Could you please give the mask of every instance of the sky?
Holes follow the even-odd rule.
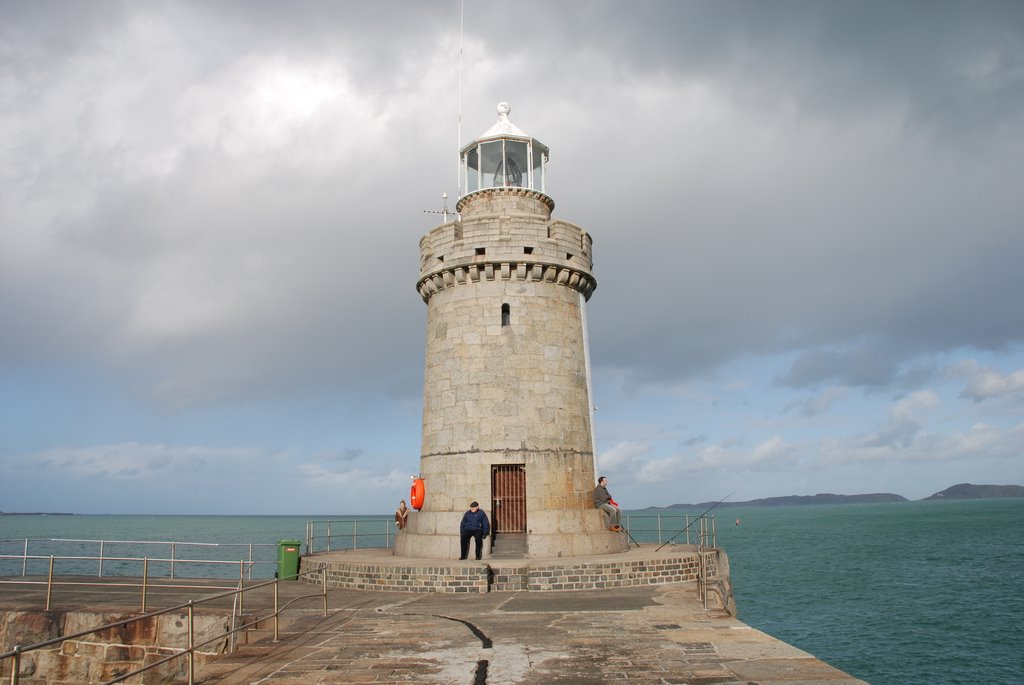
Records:
[[[15,0],[0,5],[0,511],[162,514],[366,514],[390,512],[419,468],[426,307],[416,292],[420,237],[441,221],[442,192],[456,199],[458,148],[493,125],[499,100],[511,103],[511,122],[551,148],[547,188],[556,216],[591,233],[598,288],[587,305],[598,469],[625,508],[792,495],[892,492],[915,500],[962,482],[1024,485],[1024,4],[1017,2],[465,2],[380,2],[69,2]]]

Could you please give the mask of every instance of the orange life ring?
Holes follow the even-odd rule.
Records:
[[[412,508],[418,511],[421,510],[424,503],[425,491],[425,486],[422,478],[415,478],[412,483],[410,495],[410,504]]]

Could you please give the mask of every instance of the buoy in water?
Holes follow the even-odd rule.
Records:
[[[737,518],[734,525],[739,526],[741,522],[740,523],[740,518]]]

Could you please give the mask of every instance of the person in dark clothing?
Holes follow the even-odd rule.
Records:
[[[461,551],[460,561],[467,558],[470,538],[475,539],[475,548],[476,560],[481,560],[483,543],[483,539],[489,534],[489,522],[485,513],[479,509],[479,502],[473,501],[470,505],[470,509],[464,515],[460,523]]]
[[[607,489],[607,477],[601,476],[594,491],[594,506],[605,514],[610,531],[622,531],[620,524],[621,518],[621,510],[614,501]]]

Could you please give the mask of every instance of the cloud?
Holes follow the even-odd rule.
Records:
[[[339,497],[345,497],[349,492],[358,499],[365,500],[366,491],[383,493],[401,491],[409,482],[407,473],[397,468],[390,468],[386,470],[374,470],[361,467],[354,467],[334,470],[321,463],[303,463],[298,466],[299,471],[310,485],[319,489],[346,488],[338,491]]]
[[[894,440],[865,440],[857,444],[833,443],[821,449],[822,463],[867,464],[878,463],[941,464],[960,460],[968,465],[1017,459],[1024,447],[1024,424],[1018,424],[1005,429],[984,423],[971,426],[968,430],[944,434],[922,433],[908,431]],[[1012,481],[1019,479],[1020,473],[1002,470],[1003,477]]]
[[[629,469],[645,455],[651,452],[651,446],[644,443],[626,441],[615,444],[598,456],[598,468],[602,471],[623,471]]]
[[[988,399],[1018,395],[1024,392],[1024,369],[1017,370],[1006,374],[1001,373],[995,370],[981,367],[975,360],[966,360],[951,367],[949,373],[954,377],[966,379],[967,385],[959,396],[978,402]]]
[[[374,455],[407,454],[403,475],[415,469],[422,362],[426,310],[415,291],[419,238],[434,225],[441,192],[456,197],[456,146],[493,125],[497,100],[512,102],[514,123],[552,147],[547,186],[560,217],[592,234],[598,289],[586,306],[593,374],[602,394],[597,433],[612,427],[601,467],[650,487],[748,473],[759,486],[811,483],[823,467],[1001,459],[1014,443],[1021,388],[1023,201],[1017,180],[1024,147],[1023,6],[996,2],[888,7],[853,5],[525,2],[517,9],[533,23],[510,44],[505,6],[469,3],[460,51],[458,7],[249,2],[152,4],[2,3],[0,9],[0,431],[3,454],[28,454],[75,477],[158,483],[154,474],[233,463],[230,450],[172,445],[285,445],[253,448],[252,482],[294,476],[347,486],[388,483],[393,468]],[[945,394],[951,379],[962,386],[965,409]],[[671,392],[700,386],[705,401]],[[657,396],[657,407],[620,401]],[[947,369],[949,358],[984,359]]]
[[[860,444],[867,448],[880,447],[903,449],[908,448],[921,436],[925,426],[927,413],[940,404],[939,396],[932,391],[920,391],[899,400],[891,406],[887,423],[876,431],[862,438]]]
[[[792,408],[797,407],[802,415],[808,417],[812,417],[820,415],[826,412],[836,403],[846,398],[849,394],[849,388],[842,386],[830,386],[819,392],[814,394],[801,402],[791,403],[784,408],[784,412]]]
[[[342,450],[334,452],[326,452],[313,455],[314,460],[327,462],[342,461],[354,461],[361,457],[366,451],[360,448],[347,448]]]
[[[209,467],[230,464],[237,468],[244,464],[262,463],[280,456],[273,450],[236,448],[223,449],[198,446],[172,446],[160,444],[123,443],[74,448],[56,448],[21,456],[16,462],[9,462],[5,468],[10,472],[33,471],[50,473],[55,479],[110,479],[118,481],[156,481],[160,479],[196,473]]]

